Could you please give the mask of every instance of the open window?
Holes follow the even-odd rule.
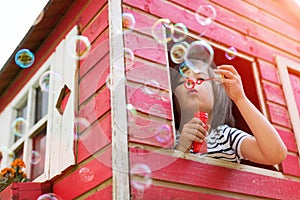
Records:
[[[213,61],[216,67],[220,65],[225,64],[233,65],[241,76],[245,93],[251,102],[266,116],[266,111],[265,106],[263,102],[263,98],[262,91],[260,87],[260,82],[259,77],[254,59],[240,53],[231,47],[225,47],[213,42],[204,40],[212,46],[214,55],[213,56]],[[233,104],[232,112],[235,119],[235,127],[248,133],[251,134],[251,131],[236,106]],[[177,62],[177,60],[171,57],[172,52],[170,51],[176,42],[171,41],[167,43],[168,53],[168,64],[171,69],[177,67],[183,63],[181,62]],[[246,160],[242,160],[241,164],[245,164],[254,166],[273,170],[277,170],[276,167],[254,163]],[[189,44],[198,40],[200,41],[204,39],[196,36],[188,35],[182,42]]]

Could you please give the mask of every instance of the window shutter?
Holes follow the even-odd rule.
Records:
[[[60,78],[52,79],[52,83],[50,80],[50,87],[52,86],[54,92],[51,93],[53,100],[50,104],[49,110],[49,114],[48,130],[49,138],[47,146],[49,147],[50,152],[50,160],[49,165],[50,179],[59,174],[71,165],[75,164],[74,147],[74,132],[75,110],[75,100],[76,87],[75,80],[77,80],[76,75],[77,62],[72,56],[70,52],[70,45],[68,41],[73,38],[78,34],[78,30],[76,26],[67,34],[66,38],[56,47],[54,62],[50,69],[60,75]],[[65,103],[65,107],[63,112],[61,114],[56,108],[59,100],[63,91],[66,86],[70,91],[70,95]],[[71,46],[75,48],[75,45],[71,45]]]

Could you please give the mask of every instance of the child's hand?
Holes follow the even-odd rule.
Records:
[[[176,145],[176,149],[184,152],[188,152],[190,149],[193,141],[197,142],[201,142],[200,143],[206,140],[207,130],[205,129],[205,125],[201,120],[197,118],[193,118],[193,119],[184,125],[180,135],[179,141],[177,147]]]
[[[238,73],[235,68],[231,65],[221,65],[220,67],[219,65],[215,71],[216,74],[220,74],[223,75],[224,78],[222,80],[223,85],[225,90],[227,94],[235,103],[242,99],[243,99],[246,97],[244,91],[240,75]]]

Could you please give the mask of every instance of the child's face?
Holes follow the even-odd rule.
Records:
[[[204,81],[200,84],[195,84],[195,87],[191,89],[187,89],[184,85],[187,79],[191,79],[192,80],[196,83],[196,81],[201,82],[200,80],[208,79],[209,77],[208,73],[206,72],[203,72],[199,73],[191,73],[191,76],[188,78],[182,76],[179,80],[178,84],[174,92],[179,102],[181,110],[181,112],[185,112],[194,113],[198,111],[203,111],[208,113],[211,114],[212,109],[214,102],[213,92],[212,88],[211,81]]]

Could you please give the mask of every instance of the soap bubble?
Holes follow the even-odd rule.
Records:
[[[122,20],[123,28],[126,30],[133,30],[135,26],[136,23],[134,15],[131,13],[123,13],[122,16]]]
[[[176,43],[171,47],[170,54],[171,59],[174,63],[178,64],[183,62],[185,57],[186,57],[187,51],[189,47],[189,44],[186,42],[178,42],[180,43]]]
[[[185,40],[187,36],[188,32],[188,30],[186,26],[182,23],[176,23],[174,26],[174,31],[172,35],[171,36],[174,42],[179,42]]]
[[[9,160],[13,160],[15,157],[15,153],[7,147],[5,146],[0,146],[0,151],[2,155],[2,160],[6,159]],[[2,165],[1,164],[1,168],[6,166]]]
[[[166,124],[162,126],[156,131],[155,137],[156,139],[159,143],[167,144],[171,141],[172,137],[172,129],[170,125]]]
[[[79,171],[79,175],[81,180],[84,182],[89,182],[93,180],[94,176],[94,172],[87,167],[82,167]]]
[[[209,68],[213,62],[214,56],[214,51],[212,47],[209,43],[204,40],[198,40],[191,43],[186,56],[187,64],[191,64],[189,63],[193,64],[188,66],[196,73],[203,71],[205,68],[206,70],[208,66]]]
[[[74,124],[75,129],[74,134],[74,139],[77,140],[79,136],[79,134],[90,126],[90,125],[89,121],[85,118],[81,117],[75,117]]]
[[[170,20],[162,18],[162,19],[157,20],[153,25],[151,30],[153,38],[158,42],[158,43],[163,44],[172,40],[172,36],[174,32],[174,27]],[[167,28],[168,29],[167,34],[165,30],[165,29]]]
[[[179,66],[179,70],[180,74],[184,77],[190,77],[192,73],[192,71],[190,67],[192,65],[191,63],[187,63],[190,61],[186,61],[184,62]]]
[[[39,85],[41,89],[41,91],[50,93],[54,93],[61,89],[62,85],[63,85],[62,78],[57,72],[53,71],[47,71],[40,77],[39,81]],[[52,79],[57,87],[54,87],[50,88],[50,80]]]
[[[236,57],[237,51],[235,47],[231,47],[227,49],[225,53],[225,57],[229,60],[232,60]]]
[[[132,104],[127,104],[127,109],[132,115],[136,115],[137,113],[137,112],[135,108]]]
[[[34,165],[38,164],[40,162],[41,158],[41,156],[39,152],[34,150],[33,150],[31,154],[31,158],[30,163]]]
[[[217,13],[214,7],[210,5],[203,5],[199,6],[195,13],[195,17],[198,22],[199,23],[203,26],[206,26],[212,23],[213,22],[217,15]]]
[[[15,56],[15,62],[19,67],[24,68],[29,68],[34,62],[35,58],[34,54],[29,50],[27,49],[22,49],[18,51]]]
[[[13,121],[11,126],[13,134],[18,137],[20,137],[24,136],[29,124],[28,125],[28,121],[25,118],[21,117],[16,118],[14,121]]]
[[[62,200],[62,198],[57,195],[53,193],[45,193],[47,194],[43,194],[39,196],[37,200]]]
[[[81,35],[77,35],[73,37],[72,37],[67,40],[67,48],[70,54],[74,59],[79,60],[80,60],[86,57],[90,50],[91,49],[91,45],[89,40],[88,37]]]
[[[137,190],[138,192],[142,192],[150,187],[152,183],[152,172],[149,166],[140,162],[132,167],[130,171],[131,181],[131,186]]]
[[[149,80],[147,81],[146,81],[143,87],[144,92],[148,94],[154,94],[158,93],[160,84],[155,80]]]
[[[135,60],[135,56],[133,52],[130,48],[124,48],[124,54],[125,64],[126,70],[129,70],[133,65]]]

